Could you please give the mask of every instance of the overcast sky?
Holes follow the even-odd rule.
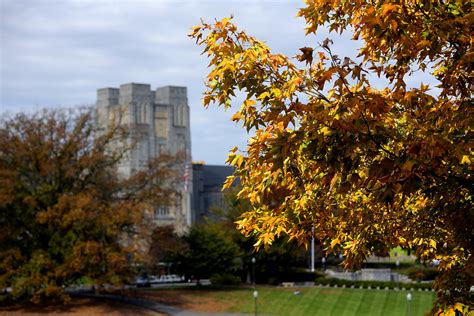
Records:
[[[95,104],[96,89],[103,87],[117,87],[121,84],[131,82],[151,84],[152,88],[167,85],[187,86],[191,113],[192,151],[194,161],[204,161],[209,164],[224,164],[228,150],[237,145],[244,150],[248,134],[229,120],[233,112],[214,107],[204,109],[200,101],[204,87],[203,82],[208,70],[206,57],[200,55],[201,49],[187,36],[192,26],[199,24],[200,18],[210,21],[233,15],[236,25],[267,43],[274,52],[281,52],[291,56],[297,55],[299,47],[312,45],[328,36],[326,32],[317,37],[304,37],[304,20],[296,17],[297,9],[304,4],[296,0],[236,1],[211,0],[203,1],[115,0],[0,0],[0,112],[32,111],[45,107],[88,105]],[[337,39],[335,48],[337,53],[352,55],[357,44],[345,37]]]

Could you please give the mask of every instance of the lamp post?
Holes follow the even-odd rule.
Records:
[[[406,297],[407,301],[407,316],[411,316],[411,308],[412,294],[409,292]]]
[[[311,272],[314,272],[315,270],[314,265],[315,267],[315,262],[314,245],[314,224],[313,224],[311,232],[312,236],[311,237]]]
[[[255,257],[253,257],[251,258],[252,266],[252,285],[254,289],[255,287],[255,265],[256,261]]]
[[[258,291],[256,290],[255,289],[253,293],[254,303],[254,315],[257,316],[257,303]]]
[[[397,272],[397,287],[400,288],[400,277],[399,270],[400,262],[397,258],[396,262]]]

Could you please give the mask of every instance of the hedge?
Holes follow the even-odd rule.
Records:
[[[212,276],[211,275],[210,281],[212,285],[223,286],[235,285],[239,285],[241,282],[241,280],[239,276],[231,275],[233,274],[224,273],[222,274],[216,274]]]
[[[315,284],[320,285],[341,286],[345,285],[347,287],[352,287],[350,286],[367,288],[371,287],[372,288],[378,288],[383,289],[387,287],[390,289],[398,288],[399,287],[403,287],[411,289],[432,289],[432,283],[402,283],[386,281],[364,281],[348,280],[329,278],[318,278],[315,280]]]

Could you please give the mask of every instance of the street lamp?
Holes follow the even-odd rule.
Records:
[[[256,290],[255,289],[253,293],[254,303],[254,315],[257,316],[257,303],[258,291]]]
[[[400,276],[399,272],[400,260],[397,259],[396,261],[397,273],[397,287],[400,288]]]
[[[314,265],[315,267],[315,261],[314,244],[314,223],[311,230],[311,272],[314,272],[315,270]]]
[[[411,316],[411,308],[412,294],[409,292],[406,297],[407,301],[407,316]]]
[[[252,283],[254,289],[255,287],[255,265],[256,261],[255,257],[253,257],[251,258],[252,266]]]

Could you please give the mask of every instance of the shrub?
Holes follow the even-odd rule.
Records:
[[[242,282],[239,276],[234,275],[226,273],[222,274],[217,274],[213,275],[210,279],[210,282],[214,285],[238,285]]]

